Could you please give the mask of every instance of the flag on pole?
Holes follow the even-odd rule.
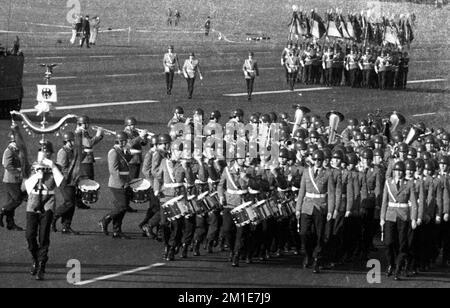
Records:
[[[311,34],[314,38],[319,39],[323,37],[323,36],[326,32],[325,26],[321,18],[318,14],[313,11],[311,15]]]
[[[328,14],[327,30],[326,35],[329,37],[333,37],[342,38],[343,36],[339,29],[339,26],[337,25],[338,21],[336,20],[334,20],[333,16],[330,14]]]

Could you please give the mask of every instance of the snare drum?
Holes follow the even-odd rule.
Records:
[[[273,217],[279,217],[281,216],[279,210],[277,203],[272,199],[270,197],[266,202],[268,209]]]
[[[279,211],[281,216],[286,218],[291,216],[291,215],[295,213],[295,207],[293,207],[293,202],[290,201],[292,200],[286,200],[279,205]]]
[[[222,208],[222,207],[219,201],[218,194],[217,192],[213,192],[213,193],[206,196],[205,197],[205,202],[209,212],[216,210],[221,210]]]
[[[253,205],[253,209],[255,213],[255,218],[252,222],[252,224],[257,225],[261,222],[265,220],[270,217],[270,213],[264,209],[264,205],[266,204],[266,200],[261,200],[263,201],[258,201],[257,203]]]
[[[252,207],[252,201],[243,204],[235,208],[230,212],[234,221],[236,225],[236,226],[241,227],[251,223],[251,218],[249,214],[252,212],[248,210]]]
[[[206,207],[202,201],[203,200],[198,200],[196,195],[190,195],[192,196],[188,196],[188,202],[189,206],[193,213],[197,214],[198,215],[204,214],[207,210]]]
[[[131,201],[131,202],[136,203],[144,203],[149,201],[150,199],[150,193],[151,193],[150,189],[151,185],[149,181],[145,179],[141,179],[139,178],[131,181],[129,185],[132,190]]]
[[[78,191],[81,197],[81,201],[86,205],[90,205],[96,203],[98,200],[98,195],[100,187],[100,184],[92,180],[88,179],[84,179],[79,181],[78,186]]]
[[[167,203],[162,204],[162,206],[164,213],[169,221],[173,221],[187,215],[192,214],[192,210],[190,210],[186,200],[183,195],[174,198],[166,202]]]

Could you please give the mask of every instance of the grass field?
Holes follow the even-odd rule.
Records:
[[[223,124],[229,112],[235,108],[243,108],[247,116],[254,112],[293,112],[291,105],[300,102],[322,116],[331,109],[339,110],[347,117],[363,117],[379,108],[386,112],[396,110],[405,115],[409,122],[424,121],[427,125],[440,126],[450,130],[449,77],[448,7],[437,11],[433,6],[404,3],[375,3],[386,11],[415,13],[417,17],[416,39],[412,46],[409,79],[420,82],[409,84],[407,91],[385,91],[341,88],[304,92],[301,97],[296,93],[258,95],[249,103],[245,97],[228,97],[223,94],[246,92],[240,67],[248,49],[254,50],[261,69],[261,76],[256,80],[255,91],[273,91],[286,89],[283,70],[279,65],[279,56],[286,37],[286,25],[289,20],[291,1],[282,2],[265,0],[239,1],[81,1],[84,14],[101,15],[103,27],[154,29],[154,33],[132,33],[131,45],[127,45],[127,37],[122,33],[114,38],[108,34],[101,36],[97,47],[88,50],[55,43],[57,38],[69,37],[53,33],[68,30],[34,25],[38,23],[68,26],[65,17],[68,10],[64,1],[46,0],[12,1],[9,29],[14,31],[53,32],[45,35],[23,36],[22,43],[26,58],[24,81],[25,94],[23,108],[28,109],[35,105],[36,83],[42,83],[42,69],[37,65],[44,62],[58,62],[52,82],[58,86],[58,106],[66,106],[154,99],[155,103],[85,108],[53,112],[50,123],[69,113],[89,115],[93,123],[114,130],[121,129],[125,116],[135,115],[141,127],[156,133],[165,132],[174,107],[180,104],[189,115],[199,106],[207,112],[218,109],[223,113]],[[77,211],[74,222],[74,228],[83,232],[83,236],[69,239],[59,234],[52,235],[50,279],[45,286],[66,286],[64,264],[70,257],[78,258],[86,265],[89,278],[160,261],[160,243],[139,239],[137,224],[144,214],[145,206],[135,206],[141,211],[137,214],[127,214],[124,223],[124,231],[133,235],[134,240],[119,245],[115,242],[100,235],[96,223],[108,210],[112,201],[107,186],[107,171],[106,154],[113,144],[112,137],[107,137],[95,148],[96,164],[96,179],[102,185],[100,201],[90,211]],[[220,286],[249,286],[259,281],[255,286],[364,286],[364,268],[352,269],[317,278],[296,270],[299,261],[293,255],[285,261],[274,261],[267,266],[257,265],[258,271],[254,272],[251,267],[244,267],[242,274],[230,273],[228,265],[223,263],[225,255],[203,256],[198,263],[191,260],[175,263],[157,272],[157,278],[149,274],[111,282],[112,286],[190,286],[195,277],[197,287]],[[198,54],[205,76],[203,82],[197,82],[193,100],[186,100],[186,82],[177,76],[172,97],[166,96],[161,61],[168,42],[173,43],[182,61],[191,49]],[[0,233],[0,286],[35,286],[25,274],[29,261],[22,233],[9,233],[2,229]],[[218,42],[215,35],[207,40],[200,34],[165,32],[165,11],[169,6],[181,10],[183,28],[192,31],[199,28],[208,13],[213,17],[213,27],[239,43]],[[404,286],[427,287],[446,286],[448,275],[434,272],[428,276],[406,282]],[[363,1],[331,1],[319,0],[313,5],[322,11],[332,6],[359,10],[369,5]],[[240,40],[246,31],[250,32],[261,31],[266,32],[275,39],[265,43],[250,43]],[[4,150],[10,121],[0,121],[0,150]],[[33,160],[36,155],[37,137],[25,136]],[[18,223],[24,227],[24,205],[17,212]],[[8,16],[8,5],[0,5],[0,16]],[[202,279],[198,280],[193,266],[206,273]],[[61,144],[61,138],[49,136],[57,149]],[[0,18],[0,30],[7,29],[7,18]],[[3,202],[3,187],[0,185],[0,202]],[[0,33],[0,42],[4,42],[7,35]],[[305,1],[294,3],[310,8]],[[38,118],[31,112],[32,121],[38,122]],[[389,280],[380,286],[393,286]],[[67,129],[75,128],[72,122]],[[215,281],[218,276],[222,285]],[[443,79],[434,82],[429,79]]]

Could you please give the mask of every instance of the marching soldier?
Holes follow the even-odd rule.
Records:
[[[308,45],[302,56],[302,58],[301,63],[304,69],[304,82],[305,84],[309,84],[313,82],[312,68],[313,60],[314,56],[315,58],[315,52],[311,45]]]
[[[379,89],[383,90],[386,89],[387,85],[387,58],[386,54],[384,50],[382,50],[380,56],[376,58],[374,69],[377,75],[378,75],[378,79]]]
[[[374,70],[374,61],[373,57],[369,48],[367,48],[365,53],[361,58],[359,64],[359,66],[362,72],[362,83],[363,87],[368,88],[373,88],[374,86],[373,80]]]
[[[387,274],[390,276],[394,273],[394,280],[400,280],[400,272],[405,261],[409,263],[411,259],[410,250],[410,245],[412,241],[412,232],[417,226],[417,198],[412,181],[405,180],[405,163],[402,161],[397,161],[393,168],[393,177],[386,180],[383,194],[382,205],[380,220],[380,225],[385,234],[385,244],[387,247],[387,254],[389,265]]]
[[[148,132],[144,130],[138,131],[136,128],[137,122],[136,118],[132,117],[127,117],[125,120],[125,125],[124,133],[128,136],[128,140],[127,147],[131,150],[132,158],[129,163],[130,179],[131,180],[138,178],[141,170],[142,158],[142,148],[146,146],[148,142],[147,139]]]
[[[408,73],[409,69],[409,60],[408,52],[404,52],[401,57],[399,63],[399,72],[397,82],[397,88],[404,89],[406,89]]]
[[[22,164],[20,156],[23,155],[17,144],[15,133],[11,130],[8,135],[9,139],[9,143],[3,154],[2,163],[5,170],[3,180],[6,192],[6,204],[0,211],[0,226],[4,227],[3,219],[6,215],[6,225],[8,230],[19,231],[23,231],[23,229],[15,224],[14,218],[16,209],[21,205],[23,198],[21,186],[23,178],[22,173],[22,168],[26,168]]]
[[[287,45],[283,50],[281,55],[281,59],[280,60],[281,66],[283,66],[285,70],[286,82],[288,85],[289,83],[289,81],[287,68],[285,64],[287,57],[289,54],[289,53],[293,52],[293,46],[291,41],[289,41]]]
[[[32,267],[30,272],[32,276],[36,276],[36,280],[43,280],[48,259],[48,254],[50,243],[51,226],[55,209],[55,188],[60,186],[64,178],[57,166],[51,159],[53,152],[53,146],[49,141],[45,141],[41,146],[38,156],[38,161],[32,165],[32,175],[25,181],[25,185],[28,195],[26,214],[27,225],[26,232],[26,237],[28,244],[28,248],[31,254],[33,261]]]
[[[231,210],[245,202],[248,191],[248,183],[249,179],[245,169],[245,157],[237,157],[236,159],[230,160],[229,164],[223,171],[218,187],[219,200],[223,207],[223,226],[222,224],[224,238],[231,248],[232,267],[239,267],[239,259],[245,244],[245,231],[243,227],[237,227],[233,221],[231,213]]]
[[[300,221],[301,230],[300,232],[302,244],[302,250],[306,253],[303,265],[305,269],[311,266],[311,260],[314,259],[313,269],[313,273],[319,273],[319,268],[323,252],[325,236],[325,228],[326,222],[331,220],[335,209],[335,185],[332,175],[323,168],[324,153],[318,149],[312,156],[314,162],[314,166],[309,167],[302,177],[301,184],[296,209],[296,216]],[[313,235],[315,235],[315,245],[312,239]]]
[[[344,61],[345,63],[345,68],[348,72],[349,78],[349,85],[354,89],[357,85],[357,81],[358,61],[357,56],[354,49],[352,48],[351,47],[350,52],[347,56],[346,56]]]
[[[322,65],[324,77],[324,81],[326,86],[331,86],[332,84],[332,66],[334,54],[332,48],[328,47],[327,51],[323,54],[322,61]]]
[[[185,60],[183,67],[183,73],[188,85],[188,99],[192,99],[192,97],[194,89],[194,85],[197,74],[199,75],[200,80],[203,80],[203,76],[200,69],[199,62],[195,57],[195,55],[192,51],[189,56],[189,59]]]
[[[176,53],[173,53],[174,48],[172,44],[168,48],[168,52],[164,54],[163,63],[164,71],[166,79],[166,81],[167,95],[171,95],[171,93],[173,86],[173,81],[176,68],[178,68],[177,74],[181,74],[181,68],[178,57]]]
[[[290,89],[292,92],[294,89],[295,83],[300,66],[300,62],[299,58],[294,55],[292,51],[287,55],[285,63],[286,69],[288,73],[288,77]]]
[[[344,66],[344,60],[345,56],[343,52],[342,51],[340,46],[336,46],[334,50],[334,55],[332,65],[332,77],[333,75],[332,81],[332,85],[335,86],[340,86],[340,85],[342,81],[342,74]]]
[[[71,228],[71,225],[75,210],[77,200],[76,197],[77,176],[74,172],[76,167],[77,162],[83,159],[77,155],[82,155],[82,152],[78,150],[80,145],[76,146],[75,141],[75,136],[72,132],[68,132],[63,135],[64,146],[58,151],[56,164],[64,176],[65,181],[61,187],[61,191],[64,201],[61,205],[57,207],[55,213],[52,224],[52,231],[57,232],[56,224],[58,219],[61,218],[61,222],[63,226],[62,233],[67,234],[79,235],[80,234]],[[81,133],[78,137],[78,144],[80,141]]]
[[[248,100],[251,100],[252,92],[253,92],[254,82],[256,76],[259,76],[259,72],[257,63],[253,58],[254,54],[253,52],[249,52],[248,57],[244,62],[242,70],[243,70],[247,86]]]
[[[113,238],[118,239],[129,239],[129,237],[122,232],[122,221],[129,207],[130,199],[129,189],[130,175],[129,162],[132,158],[131,154],[126,147],[128,136],[123,132],[118,132],[116,135],[114,147],[108,152],[108,160],[109,178],[108,185],[113,196],[114,200],[113,204],[114,206],[113,210],[102,219],[99,223],[102,231],[105,235],[109,235],[108,226],[112,221],[113,224]]]
[[[188,119],[185,118],[184,113],[184,109],[181,107],[179,106],[175,108],[173,117],[169,120],[168,124],[168,128],[170,128],[171,129],[175,124],[180,123],[188,124],[189,123]]]
[[[80,166],[80,178],[87,178],[94,181],[94,166],[95,160],[94,156],[93,147],[99,143],[103,138],[103,132],[102,128],[98,128],[96,135],[94,137],[90,137],[88,130],[90,122],[89,118],[86,116],[81,116],[77,118],[77,127],[75,131],[75,135],[80,132],[82,136],[82,140],[83,152],[86,154],[83,159]],[[77,207],[84,209],[89,209],[90,207],[84,204],[83,205],[81,201],[77,202]]]

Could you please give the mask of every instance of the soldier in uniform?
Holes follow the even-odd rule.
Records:
[[[192,97],[194,89],[194,85],[197,74],[199,75],[200,80],[203,80],[203,76],[200,69],[199,62],[195,57],[195,53],[190,53],[189,57],[190,58],[185,60],[183,67],[183,73],[188,85],[188,99],[192,99]]]
[[[130,177],[129,162],[132,158],[131,154],[126,147],[128,136],[123,132],[118,132],[116,135],[114,147],[108,152],[108,160],[109,178],[108,185],[112,194],[114,199],[113,203],[114,207],[110,213],[103,217],[99,224],[103,233],[108,236],[108,226],[112,221],[113,225],[113,238],[118,239],[129,239],[129,237],[122,232],[122,221],[129,207],[130,199],[129,188]]]
[[[399,71],[397,83],[398,88],[403,89],[405,89],[407,84],[407,80],[409,68],[409,59],[408,52],[404,52],[401,58],[400,57],[399,67]]]
[[[314,166],[309,167],[302,177],[296,209],[296,217],[300,220],[301,230],[300,232],[302,244],[302,250],[306,253],[303,265],[308,268],[313,257],[314,261],[314,273],[319,273],[319,268],[323,252],[325,236],[325,228],[326,222],[331,220],[335,209],[335,183],[331,174],[323,169],[324,152],[318,150],[313,153],[312,158],[314,162]],[[315,234],[315,244],[313,239]]]
[[[367,48],[365,53],[361,58],[359,64],[359,66],[362,72],[362,83],[363,87],[368,88],[373,88],[374,86],[373,78],[374,76],[374,61],[373,57],[369,48]]]
[[[249,100],[251,100],[252,93],[253,91],[254,81],[256,76],[259,76],[259,72],[257,63],[253,58],[254,54],[253,52],[249,52],[248,57],[249,58],[245,60],[242,68],[246,82],[247,87],[248,99]]]
[[[89,17],[87,14],[83,20],[82,19],[81,33],[80,44],[80,48],[82,48],[84,44],[85,41],[86,43],[87,48],[90,48],[90,43],[89,45],[90,37],[90,26]]]
[[[300,66],[300,62],[299,58],[295,56],[291,51],[287,56],[286,59],[285,63],[286,69],[288,73],[288,77],[290,89],[292,92],[294,89],[295,83]]]
[[[80,178],[87,178],[94,181],[94,161],[95,163],[93,148],[96,145],[103,139],[103,130],[100,128],[98,129],[96,135],[91,138],[88,131],[90,119],[86,116],[81,116],[77,118],[77,127],[75,131],[75,135],[80,132],[82,136],[82,142],[83,152],[86,154],[81,162],[80,169]],[[84,209],[88,209],[91,207],[84,205],[81,201],[76,203],[78,208]]]
[[[324,77],[324,81],[326,86],[331,86],[332,84],[332,67],[333,59],[334,55],[332,47],[328,47],[327,51],[323,54],[322,61],[322,65]]]
[[[75,145],[75,136],[73,132],[68,132],[63,135],[64,146],[58,151],[56,164],[64,176],[65,180],[61,187],[61,191],[64,201],[61,205],[57,207],[55,213],[52,224],[52,231],[57,232],[56,222],[60,217],[63,227],[61,232],[64,234],[69,234],[78,235],[80,234],[71,228],[71,225],[75,210],[77,200],[76,195],[76,189],[77,179],[74,173],[76,167],[77,161],[81,161],[82,158],[77,156],[83,153],[77,149],[81,147]],[[79,133],[78,140],[78,144],[81,140]]]
[[[173,53],[174,48],[172,44],[168,48],[168,52],[164,54],[163,63],[164,71],[166,79],[166,81],[167,95],[171,95],[171,93],[173,86],[173,81],[176,68],[178,68],[177,74],[181,74],[181,68],[178,57],[176,53]]]
[[[310,46],[312,45],[308,45],[302,56],[301,63],[304,69],[304,83],[307,84],[311,84],[313,81],[313,74],[312,70],[313,64],[313,60],[315,56],[315,50]]]
[[[245,236],[247,235],[243,227],[237,227],[233,221],[231,213],[231,210],[245,202],[248,192],[248,184],[249,180],[244,163],[245,163],[245,157],[237,157],[236,159],[230,160],[229,164],[223,171],[218,187],[219,200],[223,207],[223,229],[222,233],[226,242],[228,243],[232,250],[231,255],[232,267],[238,267],[240,256],[245,245]]]
[[[146,146],[148,142],[147,137],[148,134],[147,131],[143,130],[138,131],[136,128],[137,122],[136,118],[132,117],[127,117],[125,120],[125,124],[124,133],[128,136],[128,140],[127,147],[131,150],[132,158],[129,163],[130,179],[131,180],[138,178],[141,170],[142,158],[142,148]]]
[[[437,193],[438,205],[438,214],[436,217],[436,223],[440,224],[438,234],[438,247],[442,249],[442,267],[446,267],[449,266],[450,258],[450,204],[449,195],[450,197],[449,188],[449,180],[448,169],[450,164],[449,160],[447,156],[444,156],[439,159],[439,172],[438,176],[439,184]]]
[[[8,133],[9,143],[3,154],[2,163],[5,170],[3,180],[6,192],[6,204],[0,211],[0,226],[4,227],[3,219],[6,215],[6,224],[8,230],[19,231],[23,231],[23,229],[15,224],[14,218],[16,209],[21,205],[23,198],[21,186],[23,178],[22,173],[22,168],[26,168],[22,164],[20,156],[21,152],[17,144],[15,134],[12,130]]]
[[[173,117],[169,120],[168,124],[168,128],[170,128],[170,130],[173,126],[174,125],[178,123],[188,124],[189,123],[185,117],[184,114],[184,109],[181,107],[179,106],[175,108]]]
[[[386,89],[387,85],[387,59],[386,54],[384,50],[382,50],[380,56],[376,58],[374,69],[376,73],[378,76],[378,81],[379,89],[383,90]]]
[[[55,209],[55,188],[60,186],[64,178],[57,166],[51,159],[53,152],[53,145],[48,141],[44,141],[41,145],[40,151],[38,155],[38,161],[32,165],[32,175],[25,181],[25,185],[28,195],[26,214],[27,227],[26,228],[26,237],[28,244],[28,248],[31,254],[33,261],[32,267],[30,272],[32,276],[36,276],[36,280],[43,280],[48,259],[48,254],[50,243],[51,226]]]
[[[333,75],[332,81],[332,85],[335,86],[340,86],[340,85],[342,81],[342,75],[344,64],[344,60],[345,56],[341,49],[341,47],[337,46],[336,46],[334,50],[334,55],[332,65],[332,77]]]
[[[417,204],[417,198],[414,187],[414,183],[405,179],[405,163],[402,161],[397,161],[393,168],[393,177],[386,180],[383,195],[380,221],[380,225],[385,234],[385,244],[387,247],[387,255],[389,264],[387,276],[394,274],[394,280],[400,280],[400,274],[403,264],[411,261],[410,246],[412,239],[412,232],[417,226],[417,215],[418,211]]]
[[[287,68],[285,64],[288,54],[293,51],[293,46],[291,41],[289,41],[287,45],[283,50],[281,55],[281,59],[280,60],[281,66],[283,66],[285,70],[286,83],[289,84],[289,81]]]

